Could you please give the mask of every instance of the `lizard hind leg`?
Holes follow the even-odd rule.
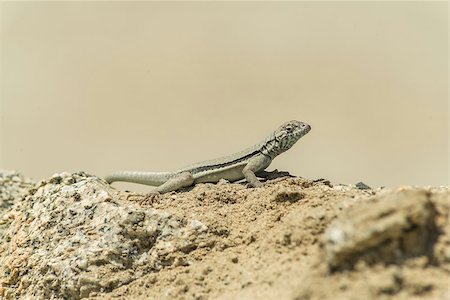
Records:
[[[162,194],[168,192],[177,190],[181,188],[190,186],[194,183],[194,179],[193,175],[189,172],[183,172],[171,178],[161,185],[156,188],[155,191]]]
[[[190,172],[185,172],[176,175],[165,182],[153,190],[146,194],[143,198],[139,199],[139,203],[153,203],[161,199],[160,195],[168,192],[177,190],[183,187],[191,186],[194,182],[194,178]],[[133,197],[128,197],[127,200],[131,200],[129,199]]]

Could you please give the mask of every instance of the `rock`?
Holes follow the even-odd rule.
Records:
[[[370,187],[364,183],[363,182],[359,182],[355,184],[356,188],[357,188],[361,190],[369,190],[372,188]]]
[[[53,176],[47,183],[40,186],[34,194],[22,198],[12,209],[14,219],[0,241],[0,253],[6,253],[0,259],[0,282],[4,298],[11,299],[31,297],[35,299],[60,298],[81,299],[97,292],[108,291],[128,283],[145,274],[157,271],[183,259],[191,249],[196,249],[206,234],[206,227],[197,220],[186,220],[170,213],[149,208],[143,208],[136,204],[128,202],[120,203],[110,191],[110,187],[102,180],[82,173],[72,174],[63,173]]]
[[[281,299],[327,300],[336,299],[396,300],[403,299],[447,299],[450,268],[450,187],[438,187],[360,190],[353,185],[334,185],[325,180],[314,181],[303,178],[280,178],[269,181],[259,188],[249,188],[246,183],[198,184],[193,188],[161,195],[156,201],[132,202],[130,194],[141,200],[145,195],[116,190],[101,179],[83,173],[55,175],[34,185],[17,189],[14,185],[23,180],[17,173],[8,179],[9,203],[3,215],[4,234],[0,238],[0,299],[73,299],[88,298],[94,300],[123,299]]]
[[[33,180],[24,177],[17,172],[13,171],[0,170],[0,213],[8,208],[13,205],[15,199],[19,198],[21,194],[25,193],[28,189],[32,188],[35,184]]]
[[[352,268],[357,262],[361,260],[369,264],[380,262],[387,263],[398,263],[411,257],[432,256],[432,248],[436,240],[438,233],[434,224],[436,212],[434,207],[429,198],[429,193],[424,190],[406,189],[385,194],[380,196],[376,196],[359,205],[344,210],[337,220],[333,221],[325,232],[323,243],[325,250],[325,258],[331,270],[336,270]]]
[[[8,227],[11,220],[14,217],[13,214],[9,213],[12,205],[20,198],[31,190],[35,184],[35,183],[32,179],[26,178],[17,172],[13,171],[0,170],[0,238],[3,234],[4,230]]]

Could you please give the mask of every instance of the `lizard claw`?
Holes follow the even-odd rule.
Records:
[[[264,184],[259,181],[252,183],[250,183],[250,187],[255,188],[261,188],[263,185]]]
[[[153,191],[146,194],[143,200],[145,203],[149,203],[152,204],[161,200],[161,195],[160,193],[156,191]]]
[[[140,204],[146,204],[146,205],[155,203],[161,199],[161,197],[160,193],[156,191],[152,191],[144,195],[140,194],[131,194],[127,196],[127,200],[131,201],[135,201],[139,203]]]

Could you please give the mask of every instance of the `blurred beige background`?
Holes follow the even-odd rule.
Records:
[[[313,130],[289,151],[276,159],[269,169],[276,168],[309,178],[327,178],[336,183],[354,183],[362,181],[374,187],[404,184],[425,185],[444,185],[449,183],[448,74],[448,4],[444,2],[375,2],[369,3],[347,2],[222,3],[204,2],[87,2],[83,3],[51,2],[33,3],[1,2],[1,127],[0,168],[17,170],[38,180],[57,172],[82,170],[101,176],[118,169],[163,171],[172,170],[190,163],[229,154],[258,142],[286,120],[297,119],[310,123]]]

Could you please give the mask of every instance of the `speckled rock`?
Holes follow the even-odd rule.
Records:
[[[10,216],[8,213],[11,207],[15,202],[26,194],[30,188],[31,188],[35,185],[34,181],[21,175],[20,173],[13,171],[0,170],[0,237],[2,236],[4,231],[7,227],[9,222],[8,220]]]
[[[160,211],[150,208],[144,208],[132,202],[118,200],[119,196],[101,179],[81,173],[72,174],[64,173],[54,175],[48,182],[43,181],[12,207],[9,226],[0,240],[0,294],[5,299],[29,298],[38,299],[80,299],[96,293],[110,291],[117,287],[128,283],[145,274],[157,271],[172,265],[189,264],[189,253],[198,247],[207,236],[208,228],[197,220],[178,217],[166,211]]]
[[[14,202],[18,198],[30,188],[32,188],[35,183],[32,179],[26,178],[16,171],[12,171],[0,170],[0,213],[10,207]]]

